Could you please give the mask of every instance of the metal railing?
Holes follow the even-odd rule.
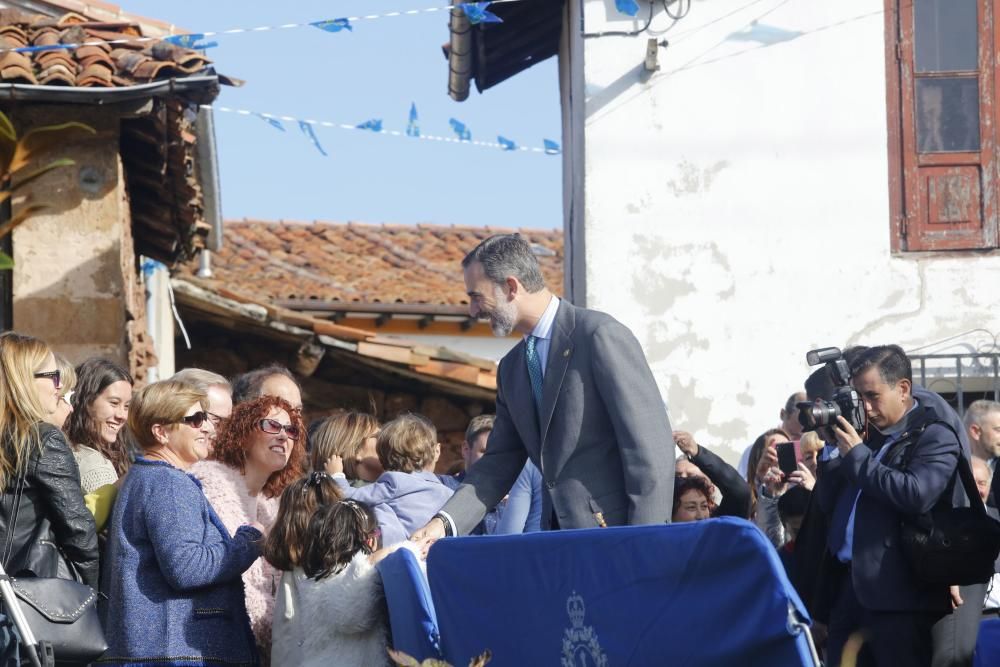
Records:
[[[1000,402],[1000,350],[985,352],[950,354],[908,354],[913,368],[914,381],[926,388],[940,394],[950,402],[960,415],[964,414],[965,408],[975,400],[986,398]]]

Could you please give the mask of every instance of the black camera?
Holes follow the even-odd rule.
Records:
[[[832,432],[828,428],[836,423],[837,417],[842,416],[850,423],[859,434],[863,434],[867,421],[864,406],[857,391],[852,387],[850,369],[839,348],[831,347],[809,351],[806,356],[807,362],[810,366],[825,364],[826,375],[831,387],[823,397],[817,397],[814,401],[800,402],[796,404],[799,411],[799,421],[805,431],[818,430],[823,438],[829,442],[833,441]]]

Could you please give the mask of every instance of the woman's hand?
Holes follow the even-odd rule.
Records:
[[[324,463],[324,469],[329,475],[339,474],[343,474],[344,470],[343,459],[341,456],[334,454]]]
[[[691,434],[684,431],[673,431],[672,435],[675,445],[685,454],[690,457],[695,457],[698,453],[699,447]]]
[[[778,460],[776,448],[776,443],[772,443],[766,446],[762,454],[756,470],[756,478],[759,483],[764,483],[764,479],[768,474],[770,470],[778,465]]]
[[[771,498],[777,498],[784,494],[787,489],[788,484],[784,474],[778,467],[772,467],[766,472],[761,481]]]
[[[788,482],[792,484],[798,485],[803,487],[810,491],[812,491],[815,485],[815,478],[807,466],[803,462],[798,462],[796,471],[792,473],[788,476]]]

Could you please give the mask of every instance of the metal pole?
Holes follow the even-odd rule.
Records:
[[[39,655],[39,645],[23,614],[19,601],[11,585],[10,580],[1,564],[0,567],[0,595],[11,618],[29,655],[33,667],[43,667]]]

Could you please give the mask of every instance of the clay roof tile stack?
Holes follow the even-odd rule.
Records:
[[[127,41],[143,37],[142,28],[135,22],[97,22],[75,12],[69,12],[58,18],[27,14],[11,9],[0,10],[0,50],[0,65],[0,83],[15,83],[52,86],[99,87],[121,87],[198,74],[214,74],[210,61],[200,52],[163,41]],[[39,51],[21,52],[10,50],[27,47],[44,47]],[[58,45],[73,45],[66,48]]]

